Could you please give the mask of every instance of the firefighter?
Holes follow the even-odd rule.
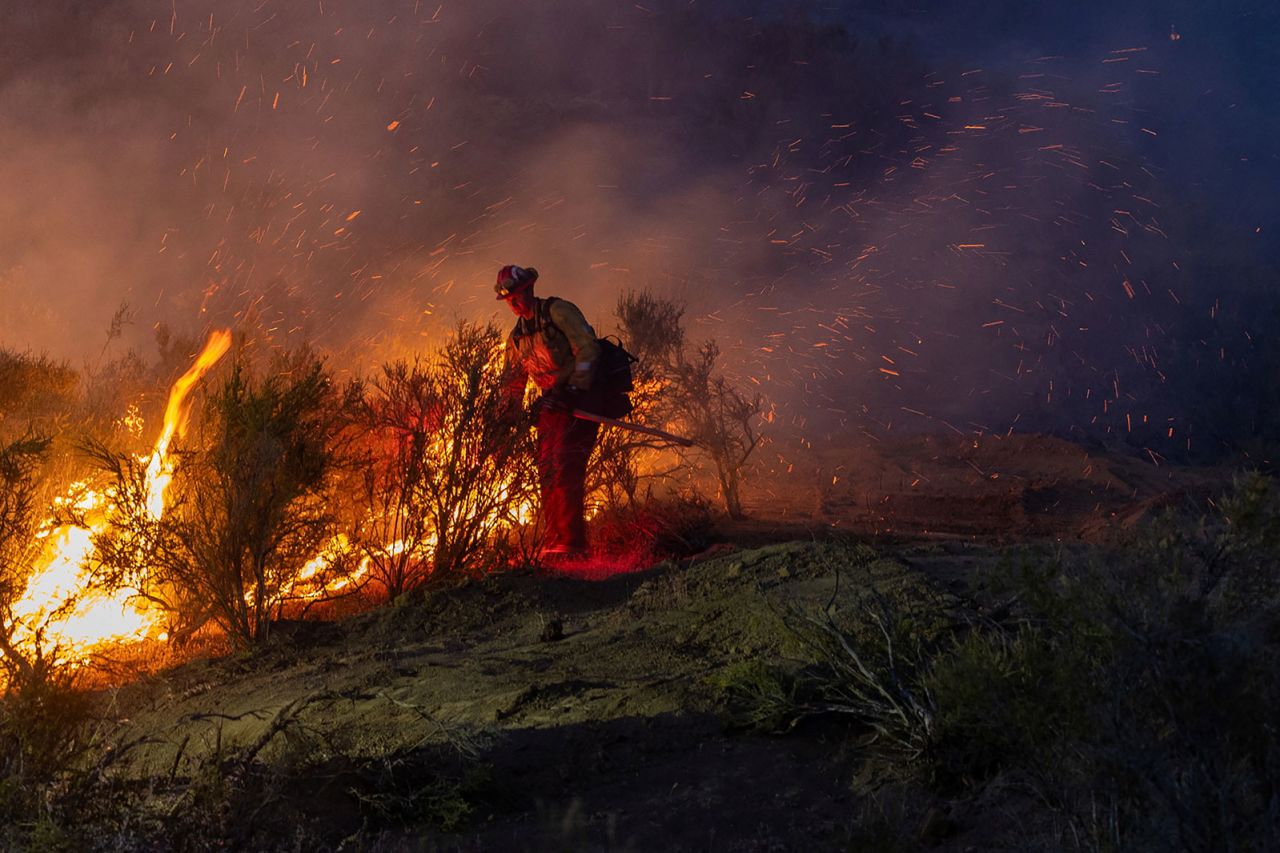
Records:
[[[518,319],[508,339],[505,352],[507,402],[511,411],[517,411],[530,378],[542,392],[533,409],[537,433],[537,465],[540,489],[540,513],[545,529],[543,555],[557,560],[587,555],[584,509],[586,467],[597,437],[598,423],[576,418],[571,412],[590,390],[601,349],[594,331],[578,307],[564,299],[535,297],[534,285],[539,275],[535,269],[509,265],[500,268],[495,286],[498,299],[506,302]]]

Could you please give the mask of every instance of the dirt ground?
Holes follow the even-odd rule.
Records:
[[[1007,436],[924,435],[812,451],[783,466],[771,466],[751,497],[750,508],[758,518],[870,534],[897,534],[913,537],[964,537],[1000,543],[1044,539],[1097,542],[1170,502],[1219,494],[1231,473],[1221,468],[1195,468],[1164,464],[1152,454],[1103,452],[1050,436],[1016,434]]]
[[[805,723],[787,735],[766,736],[737,729],[724,718],[724,674],[737,667],[792,659],[797,613],[854,612],[869,589],[903,600],[942,600],[952,607],[980,608],[985,575],[992,567],[1057,547],[1090,548],[1161,505],[1222,488],[1223,472],[1170,468],[1135,459],[1093,454],[1056,438],[1024,437],[1016,440],[930,439],[820,459],[824,485],[811,470],[752,495],[752,520],[719,528],[717,545],[697,557],[593,581],[589,565],[569,574],[520,570],[463,584],[335,623],[285,623],[261,654],[191,662],[116,690],[110,696],[118,743],[134,743],[119,770],[136,779],[178,778],[254,744],[278,780],[251,820],[301,823],[336,848],[395,850],[847,850],[867,813],[891,814],[913,846],[950,850],[1019,849],[1016,810],[1009,801],[955,815],[947,803],[886,801],[895,780],[891,771],[867,769],[865,736],[840,720]]]

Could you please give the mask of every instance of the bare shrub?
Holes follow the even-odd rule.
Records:
[[[699,449],[709,456],[715,469],[726,510],[731,518],[740,519],[745,516],[741,499],[741,489],[744,466],[762,439],[758,427],[764,400],[763,395],[745,393],[718,370],[719,348],[715,341],[706,341],[691,353],[681,352],[671,371],[670,381],[676,407],[677,421],[682,424]]]
[[[683,318],[684,308],[676,302],[645,292],[627,291],[620,296],[615,307],[615,318],[621,340],[637,359],[633,367],[633,391],[629,394],[633,409],[626,420],[642,425],[660,428],[668,425],[672,416],[672,401],[668,385],[668,368],[684,341]],[[680,467],[680,459],[668,453],[675,445],[667,440],[623,429],[605,428],[600,431],[596,450],[590,462],[587,475],[587,490],[596,502],[613,511],[634,504],[640,497],[642,483],[663,480]]]
[[[442,347],[422,361],[389,363],[371,384],[360,411],[367,441],[355,541],[374,574],[393,597],[432,578],[439,579],[474,570],[485,560],[485,551],[499,529],[519,524],[519,510],[532,500],[533,478],[530,469],[528,431],[507,417],[500,358],[502,337],[496,327],[461,323]]]
[[[937,638],[920,632],[917,619],[892,605],[886,597],[871,589],[862,600],[859,613],[866,630],[857,633],[839,626],[828,609],[817,615],[806,615],[795,635],[814,652],[821,665],[820,674],[809,676],[816,699],[810,702],[810,711],[849,714],[873,729],[877,736],[900,748],[913,758],[921,756],[931,745],[937,706],[922,676],[929,665],[931,652],[936,648]]]
[[[629,349],[639,360],[637,367],[642,376],[654,375],[658,367],[672,362],[685,345],[685,335],[683,325],[684,306],[673,300],[655,295],[647,291],[627,291],[619,297],[615,310],[616,319]]]
[[[855,605],[837,612],[834,593],[827,605],[816,612],[792,606],[780,615],[797,654],[790,663],[751,661],[730,668],[719,678],[729,719],[736,724],[769,731],[787,731],[806,718],[831,715],[846,717],[870,735],[869,742],[883,745],[891,755],[916,760],[929,754],[934,741],[938,709],[927,678],[936,656],[950,638],[955,622],[941,601],[915,590],[891,597],[875,589],[870,576]],[[838,594],[840,576],[836,574]]]
[[[632,402],[636,407],[629,419],[645,425],[672,428],[685,433],[697,443],[693,450],[680,450],[682,461],[690,455],[707,457],[715,471],[726,512],[735,519],[744,517],[741,495],[742,477],[747,461],[761,441],[759,424],[764,402],[762,395],[745,393],[722,372],[719,362],[721,351],[713,339],[694,347],[688,343],[683,324],[684,306],[675,301],[643,291],[623,293],[614,310],[622,338],[638,359]],[[641,478],[663,478],[676,470],[664,452],[675,448],[672,443],[618,430],[604,430],[601,439],[601,450],[594,465],[591,483],[608,494],[619,492],[634,502]]]

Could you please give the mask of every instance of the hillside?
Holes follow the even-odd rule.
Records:
[[[127,688],[115,697],[120,739],[148,738],[128,756],[128,774],[146,778],[197,774],[215,748],[230,756],[278,731],[260,752],[270,799],[236,830],[246,840],[270,836],[296,821],[324,839],[343,838],[367,825],[386,830],[382,843],[449,828],[440,845],[468,849],[554,849],[566,842],[649,850],[677,840],[681,849],[821,848],[834,843],[854,803],[838,731],[784,739],[728,732],[717,713],[725,692],[717,685],[734,665],[784,658],[791,643],[784,616],[796,608],[816,612],[827,602],[849,608],[869,586],[915,600],[938,594],[926,575],[865,545],[791,542],[749,550],[732,550],[685,566],[672,563],[598,582],[520,572],[492,577],[338,624],[294,624],[260,657],[197,662]],[[254,801],[267,792],[245,790]]]
[[[1112,789],[1108,684],[1147,684],[1124,703],[1125,744],[1155,736],[1165,776],[1228,758],[1262,721],[1250,708],[1274,692],[1274,639],[1265,633],[1268,593],[1234,606],[1262,546],[1232,547],[1226,569],[1196,562],[1201,532],[1147,538],[1164,508],[1208,506],[1198,496],[1229,488],[1223,472],[1159,467],[1037,436],[955,445],[930,439],[820,460],[852,472],[845,492],[806,505],[800,493],[755,494],[755,518],[703,531],[715,543],[698,554],[612,575],[599,566],[523,568],[419,591],[386,606],[340,620],[280,622],[267,645],[251,654],[195,659],[94,695],[96,729],[79,769],[50,788],[47,818],[6,837],[52,849],[151,850],[580,850],[1055,849],[1112,829],[1082,822],[1080,806]],[[1142,709],[1168,707],[1176,720],[1183,699],[1196,710],[1178,726],[1196,732],[1204,714],[1227,714],[1214,738],[1168,741],[1169,721]],[[1126,803],[1135,834],[1163,831],[1165,812],[1143,800]],[[1174,574],[1206,572],[1222,590],[1187,598]],[[1185,659],[1185,678],[1167,686],[1158,675],[1166,644]],[[1224,664],[1222,637],[1238,637],[1251,651]],[[885,497],[871,506],[853,497],[874,478]],[[1230,500],[1271,501],[1264,480]],[[1205,695],[1236,697],[1206,712]]]

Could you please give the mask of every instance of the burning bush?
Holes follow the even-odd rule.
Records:
[[[530,510],[533,484],[527,430],[507,417],[501,374],[501,334],[495,327],[462,323],[443,346],[423,361],[389,363],[371,384],[361,409],[361,420],[368,438],[355,542],[373,574],[393,597],[432,578],[442,578],[477,568],[498,527],[516,525]]]
[[[0,789],[14,785],[24,787],[62,767],[79,748],[73,733],[82,720],[85,704],[73,688],[76,674],[74,663],[56,641],[47,643],[44,635],[49,618],[56,618],[59,612],[31,611],[23,605],[28,585],[47,543],[42,535],[49,496],[44,474],[50,443],[49,439],[27,436],[0,447]],[[6,806],[0,801],[0,814]]]
[[[49,445],[48,439],[26,437],[11,442],[0,450],[0,662],[3,666],[7,683],[12,683],[28,663],[23,655],[15,648],[14,637],[19,627],[18,616],[12,609],[23,593],[41,549],[41,543],[37,536],[45,506],[39,469]]]
[[[103,533],[95,537],[98,580],[111,588],[131,587],[169,613],[179,634],[188,634],[212,617],[242,645],[265,640],[271,623],[308,565],[336,535],[336,523],[329,492],[341,457],[340,445],[355,394],[338,390],[319,359],[303,351],[278,360],[265,378],[254,378],[243,361],[237,363],[221,386],[207,401],[197,438],[174,452],[170,506],[161,514],[152,507],[155,490],[142,459],[96,447],[94,454],[111,475],[113,504]]]
[[[46,649],[41,639],[42,624],[33,624],[15,609],[44,545],[38,534],[46,507],[41,469],[49,446],[48,439],[25,437],[0,447],[0,827],[29,814],[39,805],[39,786],[47,783],[79,753],[84,743],[79,733],[87,717],[88,703],[74,688],[76,669],[61,657],[58,647]],[[7,842],[0,832],[0,845]]]

